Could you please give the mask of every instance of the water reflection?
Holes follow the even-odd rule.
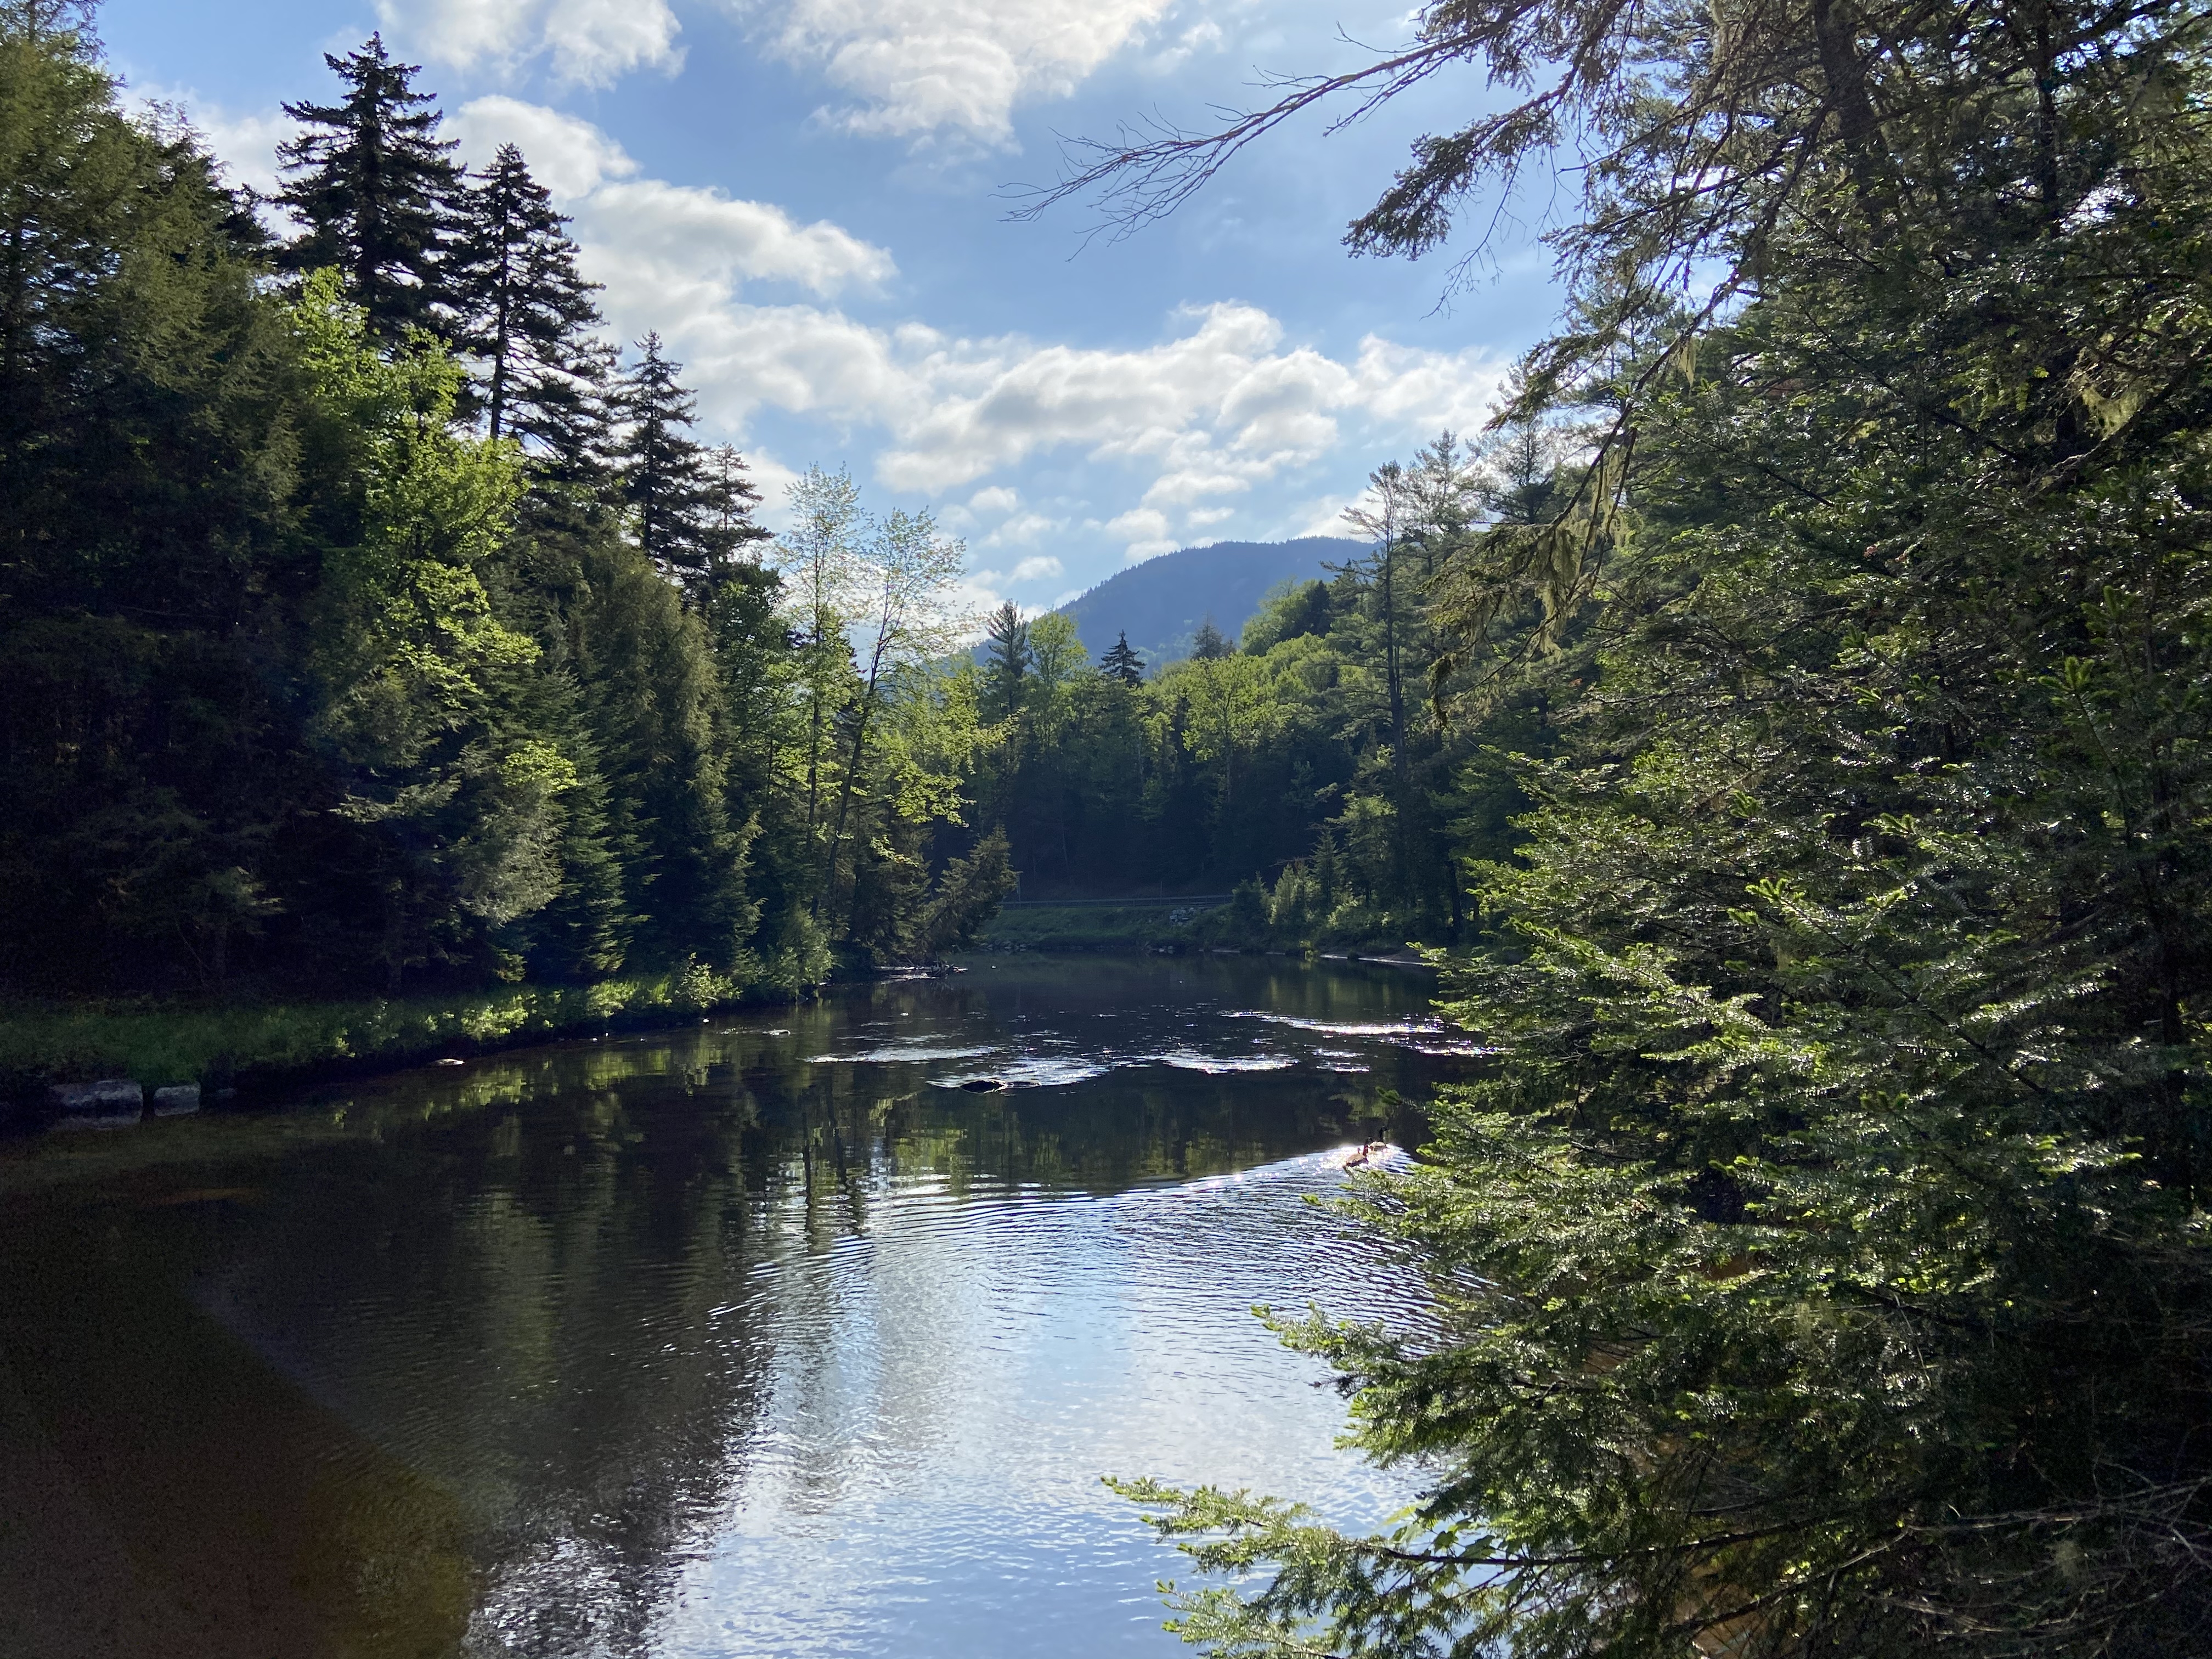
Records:
[[[1109,1470],[1322,1494],[1347,1519],[1375,1518],[1403,1494],[1332,1448],[1341,1404],[1249,1316],[1254,1301],[1375,1311],[1405,1289],[1301,1200],[1341,1181],[1325,1150],[1380,1131],[1379,1091],[1419,1091],[1449,1068],[1414,975],[1236,959],[1024,958],[676,1033],[568,1044],[336,1092],[283,1114],[151,1125],[130,1135],[56,1141],[0,1159],[11,1273],[0,1349],[71,1359],[71,1400],[28,1386],[11,1402],[60,1479],[149,1394],[210,1417],[185,1443],[154,1440],[90,1486],[82,1527],[0,1539],[0,1571],[38,1577],[40,1547],[85,1548],[115,1533],[137,1455],[200,1553],[144,1567],[148,1547],[125,1540],[137,1647],[68,1627],[61,1613],[0,1613],[0,1650],[70,1653],[615,1655],[1174,1653],[1150,1585],[1176,1565],[1096,1481]],[[337,1493],[321,1505],[285,1498],[294,1532],[274,1553],[337,1564],[293,1587],[234,1581],[281,1487]],[[217,1347],[235,1372],[216,1413],[194,1376]],[[983,1096],[940,1085],[987,1074],[1012,1086]]]

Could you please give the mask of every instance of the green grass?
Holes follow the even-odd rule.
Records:
[[[1173,906],[1030,906],[1003,909],[981,931],[984,947],[1043,949],[1130,948],[1190,942],[1191,927],[1172,923]]]
[[[17,1092],[47,1082],[129,1077],[150,1088],[190,1081],[214,1085],[284,1077],[352,1062],[397,1065],[664,1015],[673,1017],[778,994],[755,982],[695,967],[660,975],[615,979],[585,986],[520,986],[452,997],[260,1005],[106,1001],[13,1005],[0,1010],[0,1084]]]

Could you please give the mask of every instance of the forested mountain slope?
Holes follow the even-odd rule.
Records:
[[[1103,657],[1121,634],[1151,667],[1189,655],[1194,637],[1209,616],[1224,635],[1234,641],[1267,591],[1285,580],[1326,578],[1325,563],[1340,565],[1364,553],[1364,544],[1341,538],[1304,538],[1279,543],[1224,542],[1176,550],[1122,570],[1060,610],[1074,623],[1084,646],[1094,659]]]

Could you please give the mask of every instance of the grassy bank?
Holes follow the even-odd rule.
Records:
[[[986,948],[1055,949],[1139,948],[1194,943],[1191,909],[1158,906],[1035,905],[1002,909],[981,931],[981,942]]]
[[[1393,959],[1408,958],[1413,954],[1407,944],[1361,915],[1349,918],[1350,925],[1332,930],[1300,932],[1273,925],[1266,911],[1253,903],[1204,906],[1035,904],[1002,909],[981,933],[981,948],[1045,950],[1149,949],[1267,951],[1300,955],[1334,952]]]
[[[356,1064],[398,1066],[571,1033],[687,1015],[741,1002],[789,999],[792,991],[695,967],[664,975],[611,980],[581,986],[520,986],[447,997],[255,1005],[158,1001],[110,1001],[13,1005],[0,1010],[0,1086],[18,1100],[51,1082],[129,1077],[150,1088],[185,1082],[212,1086],[272,1082]]]

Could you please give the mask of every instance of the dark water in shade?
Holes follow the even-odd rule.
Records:
[[[0,1156],[0,1656],[273,1659],[436,1656],[1156,1656],[1176,1654],[1152,1583],[1180,1567],[1097,1477],[1146,1474],[1297,1494],[1346,1522],[1379,1521],[1410,1489],[1333,1448],[1342,1402],[1249,1316],[1254,1302],[1375,1315],[1409,1294],[1398,1276],[1303,1200],[1341,1184],[1329,1150],[1383,1131],[1375,1099],[1466,1073],[1465,1042],[1427,1018],[1425,974],[1261,959],[1004,957],[946,980],[896,982],[683,1030],[553,1046],[325,1093],[291,1108],[56,1137]],[[953,1086],[987,1075],[1014,1085],[993,1094]]]

